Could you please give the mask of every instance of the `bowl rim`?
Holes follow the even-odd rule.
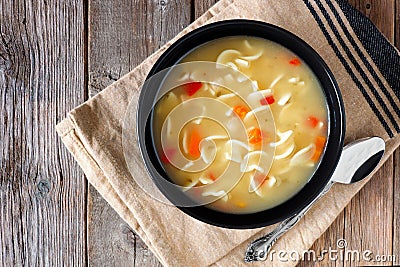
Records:
[[[153,102],[158,90],[149,85],[143,87],[139,97],[137,114],[138,140],[139,146],[146,168],[157,187],[177,208],[192,217],[203,222],[220,227],[238,229],[248,229],[266,226],[279,222],[297,213],[313,201],[329,181],[338,163],[343,147],[345,132],[345,110],[339,87],[330,69],[323,59],[311,46],[291,32],[277,26],[260,21],[241,19],[219,21],[205,25],[186,34],[173,43],[158,59],[146,77],[146,81],[155,74],[179,62],[182,57],[197,47],[209,41],[228,36],[246,36],[259,37],[273,41],[289,49],[301,58],[311,69],[319,81],[324,92],[328,108],[330,129],[324,155],[317,169],[303,188],[289,199],[275,207],[255,213],[241,214],[235,214],[220,212],[203,206],[191,207],[176,206],[175,197],[177,193],[184,195],[184,193],[172,191],[166,188],[160,179],[169,179],[161,166],[153,144],[153,139],[148,133],[152,127],[142,111],[143,106]]]

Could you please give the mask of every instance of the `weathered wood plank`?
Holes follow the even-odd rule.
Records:
[[[355,249],[361,251],[366,250],[370,250],[375,254],[383,255],[392,253],[393,232],[393,168],[393,156],[386,163],[364,188],[356,196],[345,210],[345,238],[348,243],[348,249]],[[394,12],[395,10],[394,1],[390,0],[375,1],[363,0],[353,0],[349,2],[366,15],[391,42],[394,42]],[[348,262],[348,266],[368,265],[368,261],[361,260],[360,262]],[[391,262],[382,262],[381,265],[391,265]]]
[[[393,191],[393,187],[379,186],[378,192],[375,184],[371,181],[360,191],[346,208],[328,229],[314,244],[310,249],[318,255],[324,250],[331,248],[334,250],[338,250],[339,254],[332,254],[338,256],[338,260],[329,260],[329,256],[327,253],[322,262],[318,262],[318,266],[359,266],[363,264],[368,265],[366,261],[357,262],[357,261],[346,260],[346,252],[337,248],[337,240],[344,239],[347,243],[347,249],[352,250],[356,250],[361,253],[365,250],[371,250],[376,255],[390,255],[399,251],[392,248],[392,207],[393,202],[392,197]],[[393,162],[390,158],[386,163],[375,175],[372,179],[379,179],[379,183],[386,184],[386,181],[393,178]],[[300,262],[298,266],[314,266],[313,259]],[[379,264],[383,265],[391,265],[391,261]],[[352,254],[347,254],[350,260]],[[362,259],[362,253],[359,258]],[[383,178],[385,182],[381,182]]]
[[[400,147],[395,152],[393,157],[394,171],[394,177],[393,175],[394,180],[393,199],[394,203],[393,208],[393,245],[392,254],[395,255],[395,260],[392,265],[400,265],[400,234],[399,236],[400,230],[400,193],[399,195],[400,189]],[[400,47],[400,43],[397,43],[397,47]],[[400,12],[400,10],[397,11]]]
[[[0,265],[5,266],[84,266],[86,262],[86,181],[81,170],[62,144],[55,131],[55,124],[65,117],[68,111],[85,100],[84,83],[84,22],[83,1],[73,0],[68,2],[52,0],[16,0],[12,1],[0,0],[0,175]]]
[[[393,153],[393,183],[394,181],[393,190],[393,243],[392,254],[395,255],[395,260],[393,261],[393,265],[400,265],[400,238],[399,234],[400,230],[400,194],[399,196],[400,188],[400,147]]]
[[[204,1],[198,0],[194,0],[192,10],[194,10],[194,19],[196,19],[202,15],[203,14],[216,3],[220,0],[202,0]]]
[[[393,178],[394,182],[393,199],[394,203],[393,204],[393,249],[392,251],[394,255],[396,255],[393,265],[400,265],[400,234],[399,236],[400,230],[400,193],[399,195],[400,189],[400,147],[395,151],[393,160],[394,162],[394,174]],[[400,49],[400,0],[396,0],[395,29],[395,44],[398,49]]]
[[[396,6],[395,11],[396,9],[395,18],[395,26],[394,24],[395,30],[395,44],[398,49],[400,49],[400,2],[399,0],[395,0],[396,4]]]
[[[89,0],[89,89],[91,97],[132,69],[162,45],[173,37],[189,24],[190,20],[190,1],[171,1],[165,0],[161,1],[155,0],[149,1],[135,0],[111,1]]]
[[[348,244],[347,249],[352,250],[357,250],[361,253],[362,251],[369,250],[375,255],[385,255],[392,254],[392,242],[393,238],[392,234],[393,210],[393,157],[390,157],[383,166],[348,205],[345,210],[345,238]],[[362,254],[360,254],[360,261],[346,261],[346,266],[357,266],[371,264],[367,261],[362,259]],[[391,262],[381,262],[380,265],[391,265]]]
[[[89,92],[91,97],[119,78],[137,65],[166,42],[172,38],[190,23],[191,4],[189,0],[181,1],[155,1],[130,0],[112,1],[89,0]],[[93,266],[160,266],[159,262],[152,253],[139,238],[105,201],[94,188],[89,187],[88,230],[88,254],[89,264]]]
[[[88,212],[87,216],[88,226],[88,264],[91,266],[133,266],[135,259],[135,245],[137,237],[132,230],[118,215],[99,194],[92,186],[89,186],[88,203]]]
[[[370,19],[385,36],[394,43],[394,32],[395,26],[394,22],[395,0],[381,0],[377,1],[365,0],[348,0],[352,5]]]
[[[357,250],[369,249],[376,254],[384,254],[399,253],[400,249],[400,245],[393,245],[392,251],[392,239],[396,236],[396,231],[392,232],[393,226],[396,230],[396,224],[392,222],[393,214],[393,203],[399,203],[393,197],[393,180],[397,176],[393,174],[393,157],[385,165],[360,192],[355,197],[347,208],[339,216],[329,229],[315,243],[311,249],[318,253],[323,250],[329,248],[336,249],[336,241],[344,237],[349,245],[349,249],[359,249]],[[350,0],[351,4],[371,19],[386,37],[393,42],[394,38],[394,2],[385,0],[378,1]],[[358,265],[361,263],[345,261],[328,261],[324,260],[323,266],[349,266]],[[313,265],[313,262],[301,262],[298,266],[308,266]],[[365,261],[360,264],[369,264]],[[392,265],[389,261],[386,265]],[[400,1],[397,1],[398,6]]]
[[[344,238],[344,220],[345,222],[344,212],[342,212],[336,219],[323,235],[314,243],[310,250],[315,253],[315,257],[311,254],[310,258],[306,258],[299,262],[297,266],[302,267],[314,266],[316,261],[321,266],[325,266],[336,267],[343,266],[343,262],[339,261],[330,260],[328,254],[325,255],[318,259],[322,254],[321,254],[323,250],[328,250],[330,246],[333,249],[337,249],[336,245],[337,241]]]

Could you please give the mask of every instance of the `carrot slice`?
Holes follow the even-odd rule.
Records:
[[[290,60],[289,63],[290,64],[296,66],[300,66],[301,65],[301,61],[297,58],[294,58]]]
[[[239,117],[243,119],[245,116],[249,111],[250,110],[243,106],[238,105],[240,106],[235,106],[233,109],[233,110]]]
[[[317,162],[321,156],[322,152],[321,150],[316,150],[311,158],[312,161]]]
[[[199,132],[196,129],[192,131],[188,140],[188,150],[189,154],[195,158],[201,157],[200,156],[200,150],[199,145],[201,141],[201,137]]]
[[[317,136],[315,141],[315,145],[316,149],[315,152],[312,157],[312,161],[317,162],[320,158],[326,142],[326,137],[321,136]]]
[[[217,179],[213,173],[211,171],[208,175],[208,176],[212,181],[216,181]]]
[[[252,144],[256,144],[262,141],[262,131],[258,128],[253,128],[255,129],[251,129],[248,133],[248,138],[250,143]]]
[[[202,83],[200,82],[190,82],[185,84],[184,83],[183,87],[186,93],[190,96],[194,95],[202,86]]]
[[[316,139],[315,143],[317,148],[318,149],[323,150],[324,146],[325,146],[326,138],[326,137],[321,136],[317,136]]]
[[[260,100],[260,104],[263,105],[270,105],[274,103],[275,101],[274,97],[271,95],[272,96],[268,96]]]
[[[316,128],[319,122],[319,119],[314,116],[309,116],[307,119],[307,123],[310,127],[315,128]]]

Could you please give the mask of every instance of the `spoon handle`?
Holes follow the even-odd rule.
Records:
[[[271,249],[278,239],[286,232],[294,227],[307,212],[314,203],[318,201],[321,197],[327,193],[333,184],[333,182],[329,182],[321,192],[310,204],[305,207],[298,213],[286,219],[279,224],[273,231],[262,237],[254,241],[248,246],[245,257],[246,262],[258,261],[262,261],[266,260],[268,254]]]

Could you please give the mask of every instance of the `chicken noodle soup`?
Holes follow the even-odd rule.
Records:
[[[213,61],[216,69],[229,69],[230,73],[219,72],[203,66],[200,62],[196,70],[183,68],[178,78],[183,84],[170,90],[157,103],[154,110],[153,137],[159,158],[168,176],[191,198],[200,203],[206,203],[209,208],[228,213],[251,213],[275,207],[293,196],[305,185],[316,169],[324,152],[328,130],[328,112],[324,94],[316,77],[307,65],[293,53],[281,45],[264,39],[244,36],[220,38],[193,49],[181,62]]]

